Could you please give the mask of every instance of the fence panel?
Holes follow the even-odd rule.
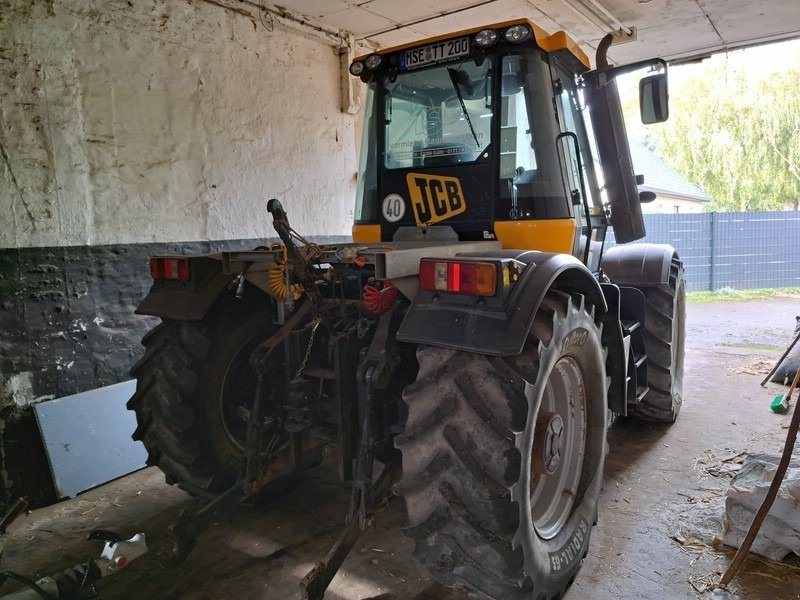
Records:
[[[788,287],[800,287],[800,211],[773,211],[769,212],[674,214],[644,214],[647,235],[642,242],[670,244],[677,249],[686,267],[687,290],[714,290],[726,287],[737,289]],[[608,247],[614,245],[613,232],[610,232]]]

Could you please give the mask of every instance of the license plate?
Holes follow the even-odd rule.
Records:
[[[407,50],[400,55],[400,70],[411,70],[438,63],[457,59],[469,55],[470,51],[470,47],[469,36],[461,38],[439,42],[421,47]]]

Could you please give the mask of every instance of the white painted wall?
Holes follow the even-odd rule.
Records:
[[[646,214],[699,213],[705,212],[709,202],[664,194],[658,193],[656,199],[651,202],[642,204],[642,212]]]
[[[199,0],[9,0],[0,12],[0,248],[274,237],[265,201],[274,196],[282,200],[294,227],[304,235],[338,235],[350,233],[357,157],[354,116],[340,112],[339,61],[335,49],[326,43],[240,15]]]

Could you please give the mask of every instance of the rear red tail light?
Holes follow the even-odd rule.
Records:
[[[497,285],[497,267],[494,263],[451,260],[421,259],[420,263],[419,280],[420,287],[425,290],[474,295],[487,296],[495,296]]]
[[[154,257],[150,259],[150,269],[151,277],[155,280],[161,279],[170,280],[188,281],[191,277],[190,262],[188,258],[160,257]]]

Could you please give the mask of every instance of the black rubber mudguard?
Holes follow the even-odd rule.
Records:
[[[605,251],[601,263],[601,268],[615,284],[635,286],[665,285],[669,283],[670,269],[673,257],[677,257],[677,252],[671,245],[663,244],[635,243],[635,244],[615,246]]]
[[[606,310],[605,300],[598,281],[582,262],[570,255],[528,251],[497,251],[477,254],[469,253],[457,254],[458,258],[513,258],[527,265],[520,280],[516,285],[504,307],[499,309],[475,302],[470,305],[463,304],[463,296],[448,300],[449,294],[438,294],[423,290],[419,291],[398,330],[397,339],[404,342],[437,346],[497,356],[517,355],[522,351],[535,315],[545,295],[551,288],[584,295],[586,302],[594,305],[598,315]]]
[[[148,293],[136,310],[136,314],[156,316],[177,321],[197,321],[202,319],[226,287],[232,280],[234,275],[223,273],[218,255],[190,257],[192,278],[187,282],[156,280]]]

